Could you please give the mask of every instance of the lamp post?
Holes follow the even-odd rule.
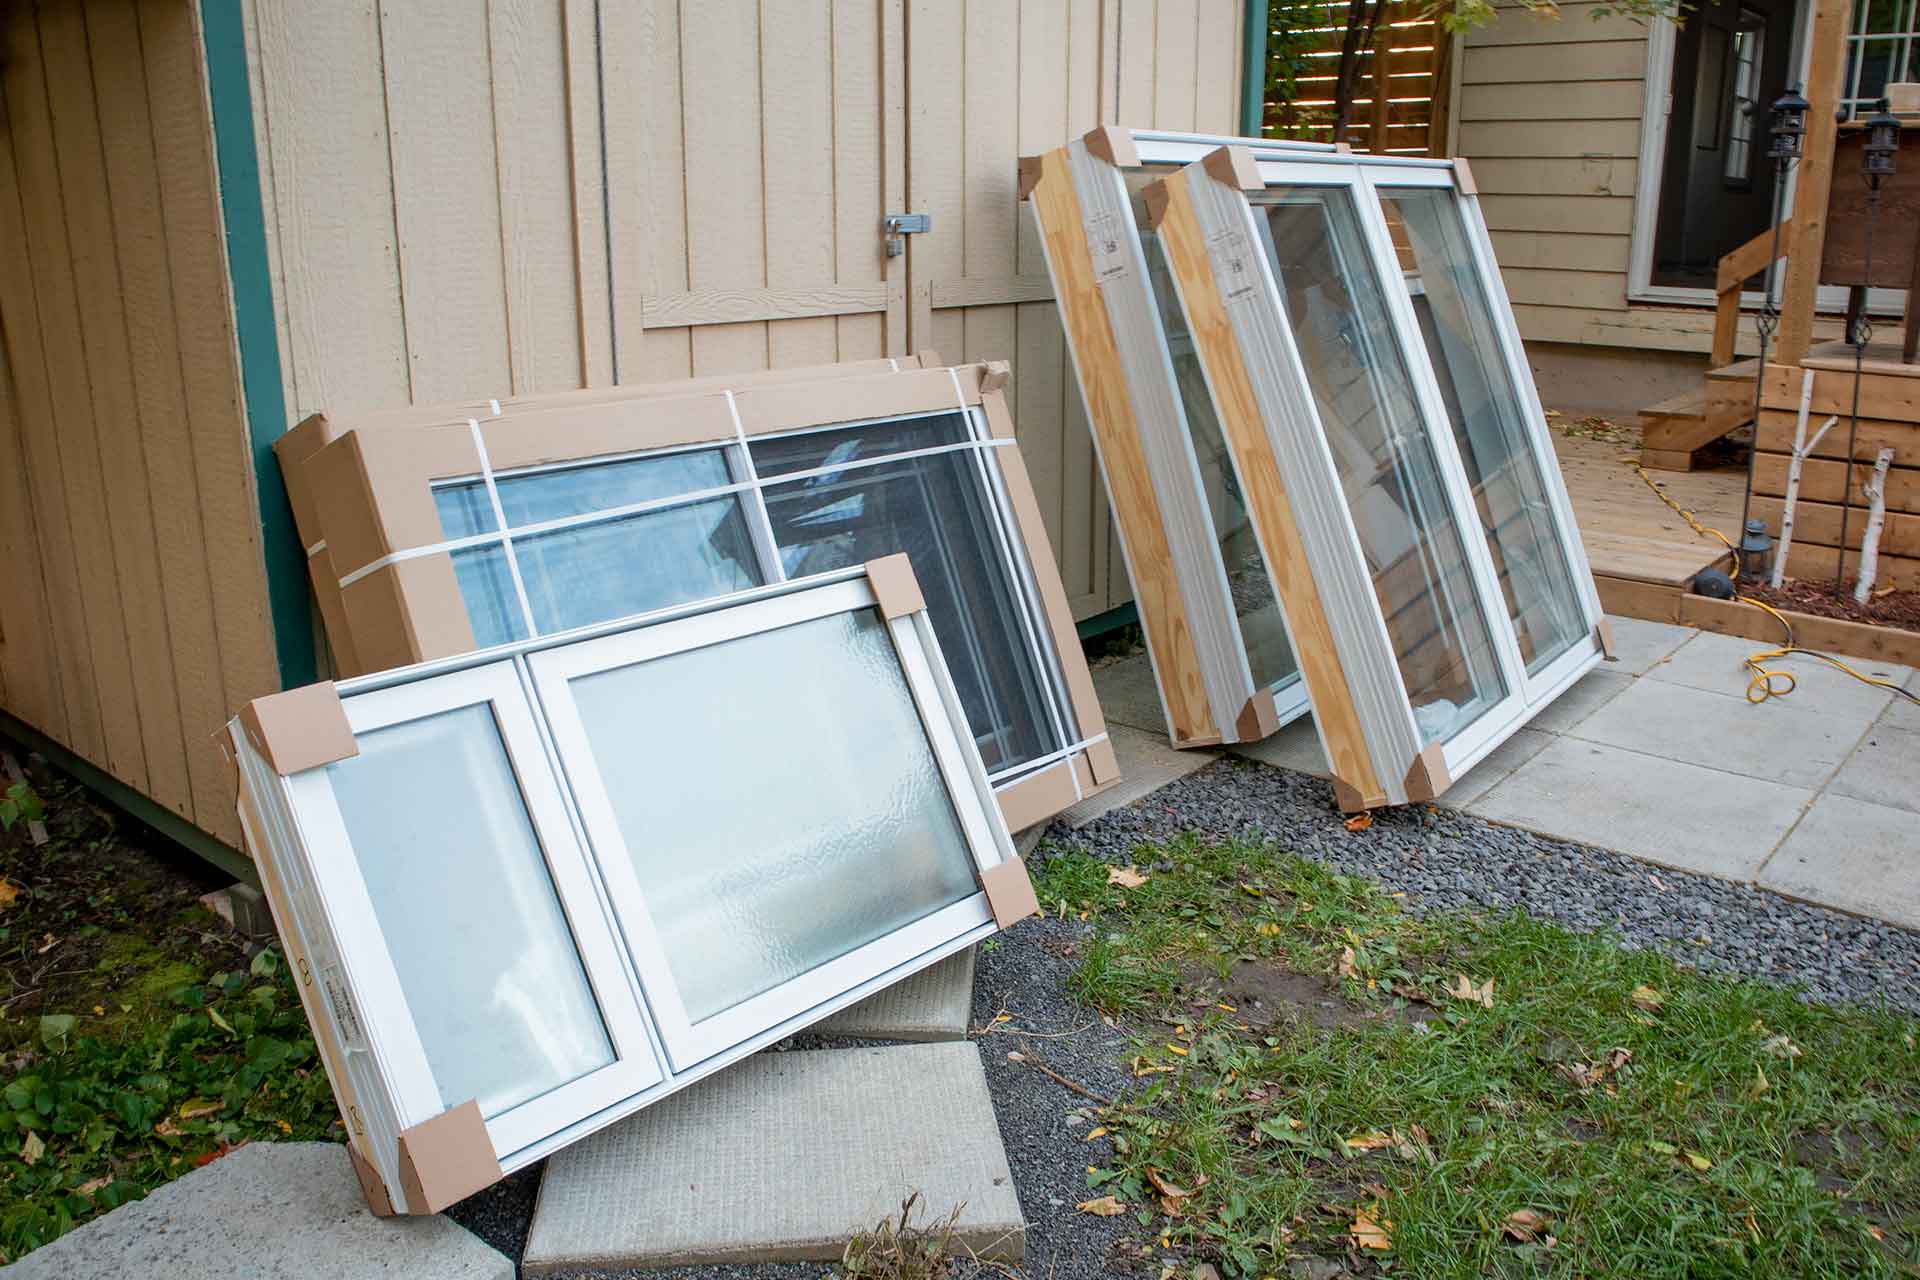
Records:
[[[1859,309],[1847,337],[1855,356],[1854,383],[1842,499],[1842,520],[1836,553],[1835,592],[1844,592],[1845,566],[1864,354],[1873,333],[1868,311],[1871,282],[1873,238],[1882,184],[1895,173],[1895,160],[1900,144],[1900,120],[1889,112],[1889,100],[1884,97],[1877,102],[1875,113],[1865,121],[1866,135],[1861,162],[1861,175],[1869,187],[1868,211],[1863,234],[1863,267]]]
[[[1774,163],[1772,248],[1763,276],[1763,300],[1756,321],[1758,352],[1752,415],[1757,448],[1758,425],[1770,337],[1779,324],[1779,313],[1774,301],[1776,271],[1780,255],[1781,213],[1788,172],[1795,161],[1802,158],[1810,103],[1796,84],[1777,97],[1771,105],[1769,158]],[[1745,531],[1749,522],[1756,448],[1750,446],[1740,528]],[[1736,556],[1736,575],[1742,569]]]

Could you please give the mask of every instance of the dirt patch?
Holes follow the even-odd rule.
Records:
[[[1879,625],[1920,633],[1920,590],[1898,589],[1872,596],[1864,606],[1854,603],[1850,581],[1844,591],[1836,592],[1830,580],[1794,580],[1786,580],[1779,589],[1757,584],[1741,586],[1741,592],[1776,608],[1842,620]]]
[[[1238,961],[1224,983],[1213,973],[1194,966],[1182,966],[1179,993],[1193,1003],[1202,1006],[1224,1001],[1252,1026],[1263,1029],[1281,1021],[1305,1022],[1319,1030],[1362,1027],[1387,1021],[1424,1022],[1435,1016],[1431,1009],[1413,1004],[1402,1009],[1366,1006],[1348,999],[1331,980],[1321,976],[1297,973],[1273,961]]]

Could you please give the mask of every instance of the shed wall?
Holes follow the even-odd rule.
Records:
[[[38,8],[10,6],[0,38],[0,268],[0,552],[0,707],[190,823],[236,844],[232,781],[214,738],[233,707],[278,686],[233,328],[197,6],[159,0],[77,0]]]

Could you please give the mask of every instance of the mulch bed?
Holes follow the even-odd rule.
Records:
[[[1850,584],[1843,592],[1836,593],[1832,582],[1788,579],[1779,589],[1757,584],[1741,584],[1741,594],[1757,599],[1776,608],[1842,620],[1892,627],[1920,634],[1920,590],[1896,589],[1872,596],[1864,606],[1853,601]]]

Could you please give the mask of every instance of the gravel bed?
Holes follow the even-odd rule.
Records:
[[[1035,857],[1074,847],[1118,864],[1137,862],[1137,846],[1193,832],[1209,838],[1266,837],[1307,858],[1404,892],[1407,909],[1521,910],[1578,930],[1610,930],[1631,946],[1658,948],[1697,968],[1801,985],[1812,999],[1886,1004],[1920,1014],[1920,934],[1799,903],[1751,888],[1643,864],[1629,857],[1504,827],[1452,810],[1410,806],[1378,812],[1366,832],[1348,832],[1334,807],[1330,785],[1307,775],[1226,758],[1076,830],[1055,823]],[[1104,1141],[1087,1144],[1085,1110],[1096,1104],[1007,1053],[1022,1053],[1105,1098],[1119,1095],[1132,1083],[1123,1065],[1127,1041],[1068,995],[1065,985],[1088,927],[1075,921],[1028,920],[981,948],[976,970],[972,1024],[1028,1229],[1025,1273],[1054,1280],[1077,1280],[1140,1270],[1112,1252],[1117,1241],[1139,1228],[1129,1218],[1103,1219],[1074,1212],[1086,1191],[1085,1169],[1108,1155]],[[537,1165],[458,1205],[448,1215],[515,1260],[524,1247],[540,1172]],[[810,1263],[592,1273],[658,1280],[816,1280],[832,1268]],[[798,1050],[857,1042],[799,1036],[782,1048]],[[961,1264],[957,1276],[1005,1274]]]
[[[1214,839],[1264,835],[1303,857],[1406,893],[1410,911],[1457,908],[1502,911],[1515,909],[1583,931],[1611,930],[1628,946],[1656,948],[1700,970],[1755,977],[1803,987],[1810,999],[1887,1005],[1920,1014],[1920,933],[1783,898],[1763,890],[1640,862],[1628,856],[1546,837],[1444,808],[1406,806],[1377,811],[1366,832],[1348,832],[1334,806],[1330,785],[1309,775],[1225,758],[1075,831],[1055,823],[1038,855],[1061,846],[1080,848],[1111,862],[1131,863],[1136,846],[1193,831]]]

